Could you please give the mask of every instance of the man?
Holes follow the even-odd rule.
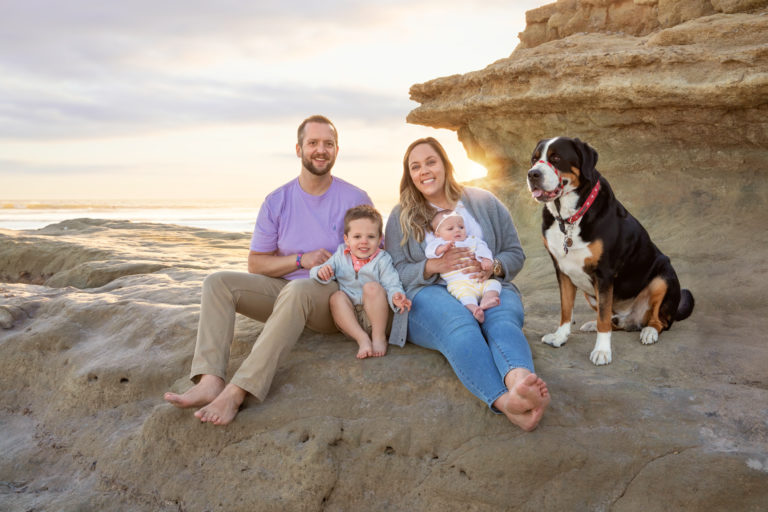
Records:
[[[164,399],[179,408],[201,407],[194,415],[202,421],[224,426],[234,420],[247,392],[264,401],[281,356],[289,351],[297,341],[305,326],[317,332],[330,333],[337,331],[330,313],[328,297],[338,289],[337,285],[323,285],[308,277],[308,269],[325,262],[343,240],[344,214],[351,207],[372,203],[366,192],[330,174],[338,152],[338,136],[334,123],[322,116],[310,116],[299,125],[296,152],[302,163],[300,175],[271,193],[262,204],[253,234],[248,261],[248,272],[217,272],[208,276],[203,283],[199,329],[191,373],[195,385],[183,394],[166,393]],[[234,334],[235,312],[266,323],[249,354],[226,386],[225,379],[230,347]]]

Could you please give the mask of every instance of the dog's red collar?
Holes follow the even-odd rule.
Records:
[[[573,224],[579,220],[586,212],[590,208],[598,194],[601,188],[600,181],[597,181],[584,203],[578,211],[573,215],[566,220],[569,224]]]

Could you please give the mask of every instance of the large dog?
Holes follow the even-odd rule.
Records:
[[[611,330],[639,331],[642,344],[655,344],[661,331],[669,329],[674,321],[686,319],[693,311],[694,301],[691,292],[681,288],[676,274],[668,258],[654,245],[645,229],[616,198],[609,184],[595,168],[598,156],[592,147],[578,139],[558,137],[540,141],[533,152],[527,178],[528,186],[534,198],[544,204],[542,229],[545,245],[553,260],[560,289],[561,311],[560,325],[555,332],[543,336],[542,341],[556,347],[563,345],[570,336],[574,301],[577,288],[583,291],[589,303],[597,312],[597,320],[582,325],[581,331],[597,331],[597,339],[589,359],[596,365],[609,364],[611,360]]]

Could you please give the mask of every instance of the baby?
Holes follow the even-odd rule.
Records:
[[[428,243],[425,250],[427,258],[440,258],[450,247],[466,247],[472,249],[483,270],[487,271],[491,269],[493,264],[493,256],[485,241],[473,236],[467,236],[464,219],[460,214],[452,210],[443,210],[436,213],[431,222],[431,226],[436,238]],[[480,281],[471,278],[461,269],[441,274],[442,278],[446,281],[448,291],[470,310],[477,321],[481,323],[485,320],[484,311],[500,304],[501,284],[495,279],[490,278],[484,281]]]
[[[369,205],[362,205],[346,211],[344,222],[344,241],[328,261],[311,269],[309,276],[324,284],[335,278],[341,288],[330,297],[330,307],[333,318],[340,330],[357,341],[359,347],[357,358],[377,357],[386,355],[387,343],[386,331],[389,318],[389,308],[400,313],[410,309],[412,303],[406,296],[390,255],[379,248],[382,237],[382,218],[379,212]]]

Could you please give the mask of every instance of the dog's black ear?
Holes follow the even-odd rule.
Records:
[[[574,143],[581,160],[581,164],[580,168],[582,176],[584,176],[586,180],[593,183],[599,179],[599,174],[596,169],[598,157],[597,151],[588,144],[575,137]]]
[[[534,148],[534,149],[531,156],[533,157],[540,148],[542,148],[542,144],[548,140],[550,139],[542,139],[540,140],[539,140]],[[542,157],[541,156],[540,154],[538,158]]]

